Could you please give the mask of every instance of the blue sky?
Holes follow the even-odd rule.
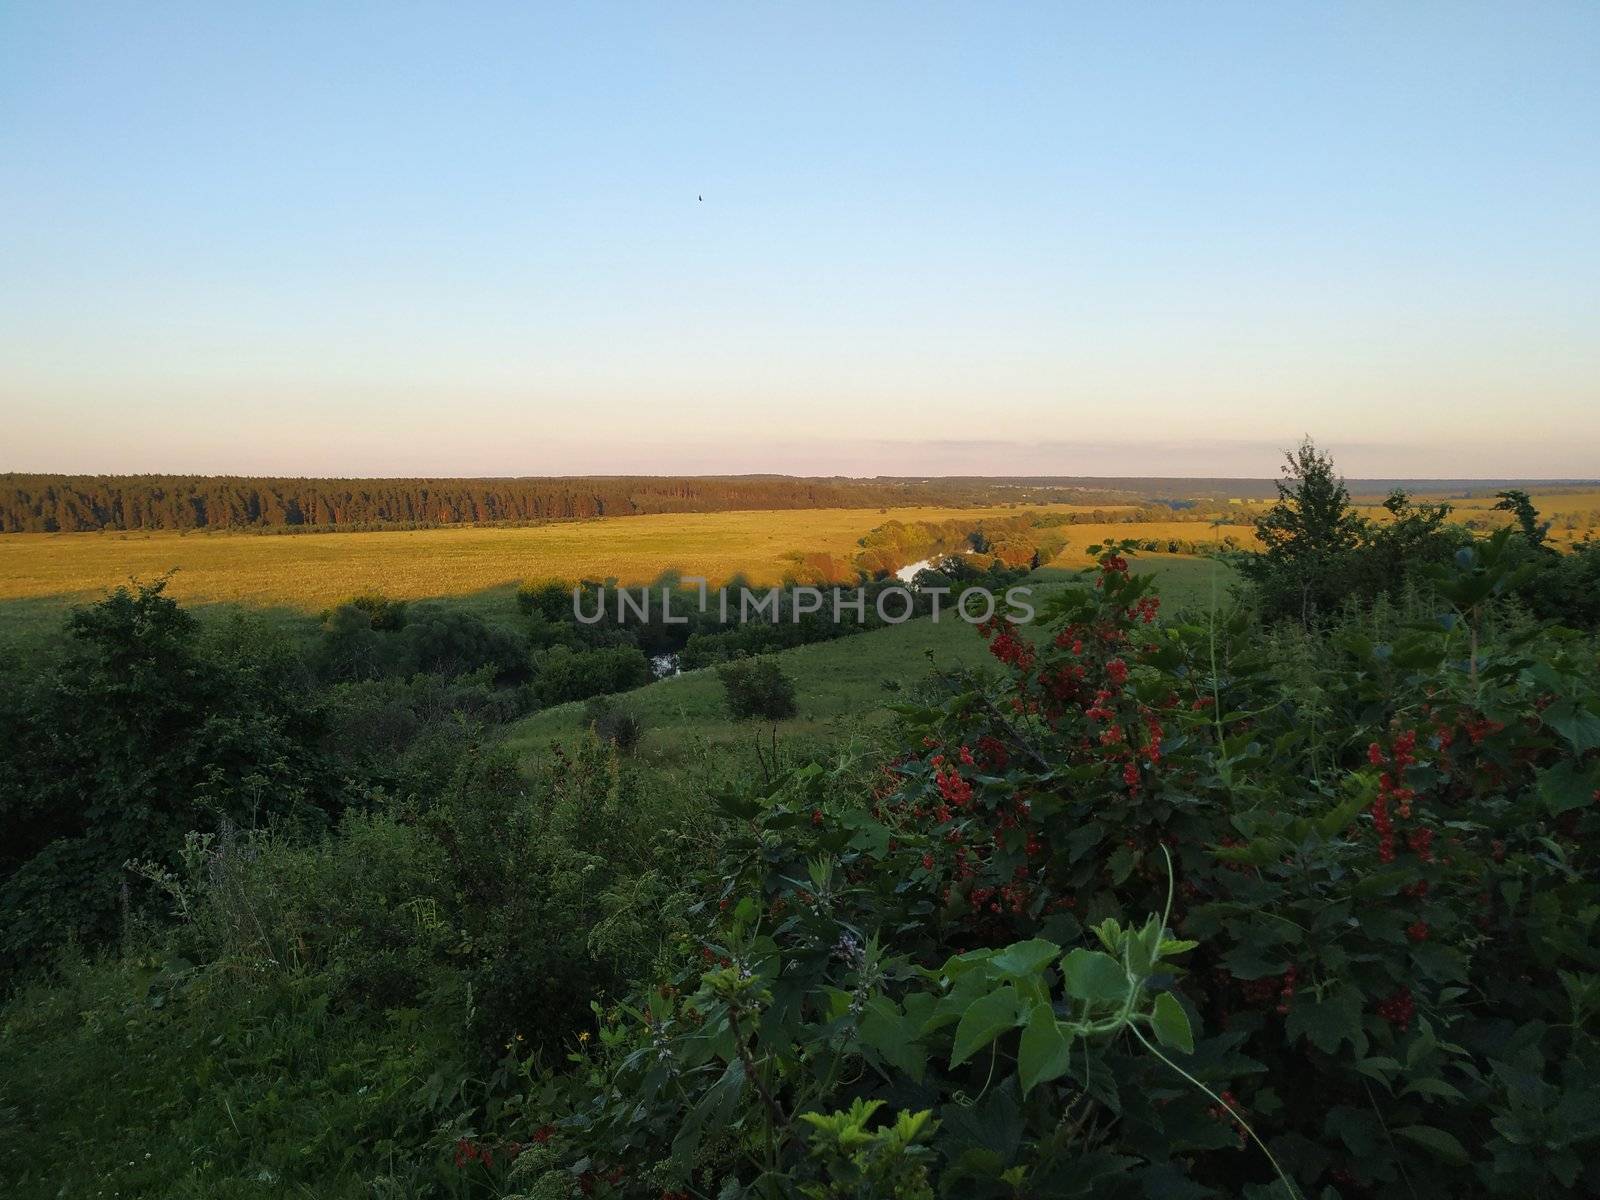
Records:
[[[463,475],[655,470],[838,473],[1274,474],[1278,447],[1312,432],[1351,474],[1600,476],[1600,6],[1590,3],[375,5],[10,3],[0,8],[0,469]]]

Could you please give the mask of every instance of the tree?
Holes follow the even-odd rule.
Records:
[[[1363,542],[1367,522],[1353,510],[1344,480],[1336,474],[1331,456],[1318,451],[1308,435],[1297,450],[1286,453],[1282,479],[1276,483],[1278,502],[1256,521],[1256,533],[1265,551],[1244,560],[1245,574],[1257,585],[1269,615],[1296,615],[1303,625],[1310,625],[1318,615],[1336,607],[1343,592],[1341,576],[1348,568],[1348,556]]]
[[[775,721],[794,716],[797,711],[795,681],[783,671],[774,658],[761,656],[735,661],[716,668],[725,692],[725,702],[730,715],[737,720],[758,718]]]
[[[1520,531],[1528,542],[1536,549],[1549,549],[1546,544],[1546,537],[1550,528],[1550,522],[1539,522],[1539,514],[1527,492],[1517,489],[1509,489],[1496,493],[1499,501],[1494,507],[1495,511],[1508,511],[1513,513]]]
[[[13,968],[34,963],[68,941],[101,942],[115,931],[124,863],[133,858],[171,861],[188,831],[215,829],[225,821],[248,827],[278,817],[320,823],[343,796],[327,759],[317,748],[322,729],[320,712],[305,703],[301,661],[236,632],[215,646],[204,641],[193,617],[164,595],[165,579],[116,590],[98,604],[75,610],[67,623],[72,642],[60,665],[32,682],[16,681],[18,720],[0,740],[0,827],[6,834],[0,854],[0,981]]]

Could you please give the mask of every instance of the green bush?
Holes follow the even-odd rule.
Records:
[[[730,716],[736,720],[753,719],[778,720],[794,716],[797,710],[795,684],[774,659],[767,657],[757,657],[737,660],[718,667],[717,674],[725,693],[725,703]]]
[[[397,631],[406,625],[407,601],[395,600],[374,592],[367,592],[354,597],[346,603],[369,616],[370,627],[376,630],[390,632]]]
[[[631,690],[650,682],[652,676],[648,659],[638,648],[630,646],[618,646],[576,651],[565,645],[557,645],[544,652],[537,660],[532,687],[539,703],[546,706]]]
[[[910,712],[901,752],[877,778],[812,766],[728,802],[731,820],[723,857],[699,876],[705,899],[675,969],[602,1022],[598,1049],[570,1080],[551,1143],[517,1172],[538,1195],[853,1196],[880,1185],[906,1195],[1583,1196],[1599,1189],[1600,862],[1600,713],[1591,646],[1536,628],[1496,635],[1491,605],[1509,580],[1501,552],[1487,545],[1432,581],[1449,613],[1378,643],[1364,621],[1321,636],[1290,684],[1247,621],[1158,625],[1150,581],[1107,552],[1094,588],[1070,591],[1055,604],[1051,639],[1039,644],[999,621],[985,629],[1004,679],[971,682],[937,706]]]
[[[493,626],[473,614],[449,608],[426,608],[414,611],[398,636],[401,643],[401,670],[408,674],[425,673],[454,678],[486,668],[492,669],[494,679],[499,682],[526,680],[530,673],[529,650],[525,639],[510,631]]]
[[[602,741],[611,744],[622,754],[631,754],[636,750],[644,732],[644,723],[634,710],[617,702],[610,696],[594,697],[585,704],[584,723]]]
[[[530,1140],[530,1064],[560,1062],[592,1021],[591,1002],[621,992],[626,979],[649,974],[672,929],[680,880],[663,869],[715,844],[688,831],[676,796],[621,764],[593,739],[534,764],[527,776],[496,751],[458,756],[458,770],[429,802],[346,815],[326,838],[304,838],[286,830],[223,828],[189,838],[175,868],[141,867],[178,919],[174,926],[134,926],[117,959],[58,958],[50,983],[24,987],[0,1012],[0,1172],[8,1197],[42,1198],[114,1190],[125,1196],[489,1196],[504,1166],[461,1168],[457,1143],[462,1131],[502,1129],[505,1142]]]
[[[68,624],[70,643],[60,664],[39,678],[17,681],[16,722],[0,742],[0,827],[7,831],[0,852],[0,988],[11,971],[40,963],[72,939],[102,944],[143,899],[121,868],[129,858],[173,858],[188,831],[214,829],[224,821],[248,825],[279,819],[319,828],[345,801],[345,790],[319,749],[321,712],[306,700],[301,662],[284,644],[245,622],[213,641],[202,638],[194,618],[163,594],[164,581],[115,590],[103,602],[73,611]]]
[[[570,622],[573,614],[573,589],[560,579],[549,579],[541,581],[526,583],[519,587],[516,597],[518,608],[526,615],[538,614],[545,622],[554,623]]]

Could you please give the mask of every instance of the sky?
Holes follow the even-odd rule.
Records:
[[[1600,5],[1592,3],[1073,3],[97,4],[0,2],[0,470],[345,475],[650,473],[1274,475],[1281,448],[1311,433],[1351,476],[1600,477]]]

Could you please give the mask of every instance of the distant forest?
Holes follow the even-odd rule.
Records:
[[[980,506],[1058,503],[1149,506],[1194,518],[1225,509],[1228,498],[1265,499],[1275,494],[1271,480],[1206,478],[973,477],[852,479],[780,476],[598,476],[458,479],[337,479],[212,476],[79,476],[0,473],[0,533],[210,529],[276,531],[403,529],[476,524],[518,524],[640,514],[841,507]],[[1478,480],[1351,480],[1352,491],[1382,495],[1394,486],[1457,494],[1492,494],[1495,488],[1522,483]]]
[[[265,530],[411,528],[459,524],[527,523],[621,515],[742,510],[1066,502],[1128,504],[1131,494],[1083,487],[987,480],[860,480],[756,476],[734,477],[586,477],[501,479],[316,479],[179,476],[76,476],[0,474],[0,532],[70,532],[108,530],[260,529]]]

